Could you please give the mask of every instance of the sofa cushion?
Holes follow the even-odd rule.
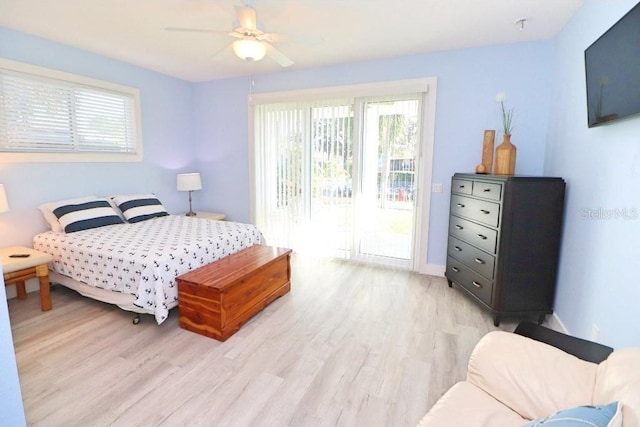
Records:
[[[594,403],[600,403],[614,401],[618,401],[622,404],[623,426],[640,426],[640,368],[640,348],[624,348],[615,351],[603,362],[599,365],[594,390]]]
[[[469,361],[467,380],[489,394],[524,418],[529,419],[540,418],[567,408],[592,404],[592,397],[598,365],[584,361],[549,345],[518,335],[502,331],[493,331],[484,336],[476,346]],[[601,403],[608,403],[616,399],[609,399]]]
[[[550,416],[533,420],[523,425],[523,427],[606,427],[620,427],[622,424],[622,417],[619,402],[614,402],[607,405],[593,405],[581,406],[564,410]]]
[[[422,427],[445,427],[476,426],[499,427],[511,427],[521,425],[527,421],[477,387],[467,382],[459,382],[446,392],[423,418],[417,426]]]

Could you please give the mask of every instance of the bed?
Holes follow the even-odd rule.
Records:
[[[158,325],[167,319],[170,309],[177,306],[178,293],[175,278],[184,273],[217,260],[251,246],[264,243],[263,235],[256,227],[250,224],[204,219],[164,213],[147,217],[143,220],[133,221],[116,211],[121,221],[69,232],[79,221],[70,222],[59,218],[64,230],[52,230],[36,235],[33,239],[34,249],[51,254],[55,260],[49,265],[51,281],[73,289],[85,296],[116,305],[125,310],[154,315]]]

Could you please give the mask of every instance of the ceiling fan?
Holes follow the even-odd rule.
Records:
[[[293,65],[293,61],[271,44],[281,40],[281,36],[277,34],[264,32],[258,26],[255,9],[248,5],[245,6],[236,6],[236,12],[239,24],[238,27],[229,32],[225,32],[208,29],[187,28],[175,27],[167,27],[164,29],[168,31],[191,32],[202,32],[218,34],[225,34],[236,39],[225,46],[221,51],[231,44],[235,54],[240,58],[246,61],[259,61],[267,55],[284,68]]]

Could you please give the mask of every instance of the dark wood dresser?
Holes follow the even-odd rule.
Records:
[[[473,298],[493,314],[494,326],[498,326],[502,317],[536,316],[539,323],[543,321],[546,314],[552,314],[555,291],[564,206],[565,183],[562,178],[522,176],[488,175],[456,173],[452,179],[446,275],[450,287],[455,283],[471,294]]]

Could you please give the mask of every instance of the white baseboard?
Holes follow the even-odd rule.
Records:
[[[424,264],[417,273],[428,275],[443,277],[446,270],[446,265]]]
[[[554,312],[547,320],[550,327],[552,329],[559,332],[566,334],[568,334],[568,332],[566,328],[560,319],[555,312]]]

